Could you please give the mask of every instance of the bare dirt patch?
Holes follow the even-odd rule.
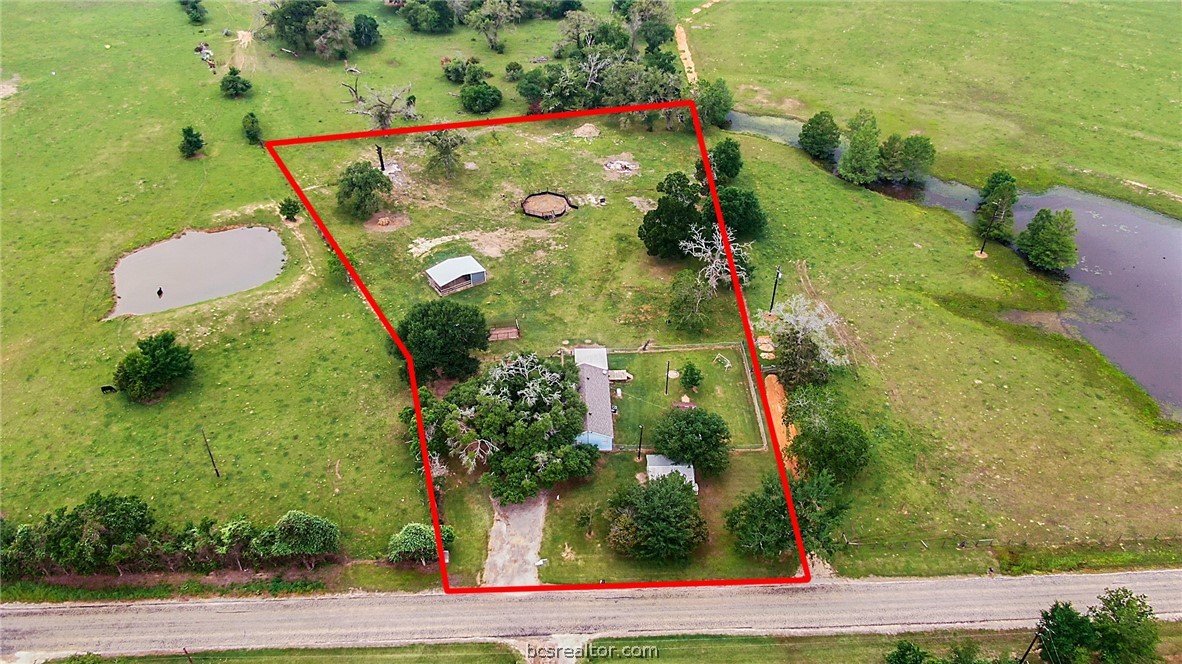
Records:
[[[600,131],[593,123],[587,123],[572,131],[573,136],[580,138],[591,139],[596,138],[600,136]]]
[[[540,550],[548,493],[542,492],[537,496],[519,504],[502,505],[493,500],[494,520],[489,536],[488,552],[482,577],[482,586],[536,585],[540,584],[536,564]]]
[[[1000,315],[1001,319],[1008,322],[1033,326],[1047,332],[1080,340],[1081,336],[1076,329],[1067,323],[1059,312],[1049,311],[1021,311],[1016,310],[1004,312]]]
[[[643,197],[631,196],[626,198],[634,207],[642,212],[647,212],[656,209],[656,203],[654,200]]]
[[[0,99],[7,98],[15,94],[19,91],[18,86],[20,79],[19,74],[14,74],[12,77],[6,80],[0,80]]]
[[[796,114],[804,109],[805,105],[802,101],[794,98],[773,99],[772,94],[769,90],[760,86],[747,84],[737,86],[740,92],[746,92],[752,94],[752,101],[761,106],[775,108],[790,115]]]
[[[380,233],[391,232],[407,226],[411,223],[410,217],[405,213],[378,212],[364,222],[363,227],[368,231]]]
[[[698,78],[689,47],[687,35],[682,25],[678,24],[675,28],[675,40],[679,56],[685,70],[688,82],[692,85],[697,82]]]
[[[786,406],[786,396],[785,391],[777,376],[770,374],[765,377],[765,387],[771,412],[771,418],[787,469],[790,473],[795,474],[795,465],[790,456],[786,452],[797,432],[795,425],[789,426],[785,424],[784,418]]]
[[[548,239],[552,234],[547,228],[521,230],[499,229],[492,231],[473,231],[431,239],[419,238],[410,243],[407,248],[415,258],[424,256],[434,248],[455,240],[465,240],[471,243],[474,250],[488,257],[497,258],[518,248],[527,241],[533,239]]]
[[[635,176],[640,174],[640,165],[636,162],[634,156],[630,153],[626,152],[616,155],[607,157],[603,164],[608,180],[618,180],[624,177],[628,177]]]
[[[250,48],[253,42],[253,32],[243,30],[239,30],[235,39],[231,41],[232,45],[232,52],[228,64],[243,71],[257,71],[257,59],[254,53]]]

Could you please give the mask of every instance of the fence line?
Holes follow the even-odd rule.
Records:
[[[1143,546],[1147,544],[1172,544],[1182,545],[1182,535],[1166,535],[1144,536],[1135,534],[1110,537],[1070,537],[1059,540],[1021,538],[1015,537],[1009,538],[956,535],[905,540],[893,540],[850,538],[847,532],[840,534],[846,545],[852,548],[872,548],[906,550],[955,549],[991,548],[995,547],[1018,548],[1051,548],[1075,546],[1090,546],[1111,547],[1127,545],[1132,546]]]

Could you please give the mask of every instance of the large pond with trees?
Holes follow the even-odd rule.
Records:
[[[1039,209],[1071,209],[1075,215],[1080,262],[1068,271],[1075,297],[1065,319],[1093,345],[1167,407],[1182,408],[1182,222],[1145,208],[1065,187],[1055,187],[1044,193],[1022,193],[1014,210],[1016,232],[1022,230]],[[880,193],[926,205],[948,209],[970,224],[979,199],[977,190],[966,185],[930,178],[924,187],[873,186]],[[798,147],[801,121],[731,112],[731,131],[752,134]]]
[[[179,236],[138,250],[122,258],[113,270],[116,304],[110,317],[155,313],[213,299],[257,287],[270,281],[278,275],[287,259],[285,247],[278,233],[273,229],[256,226],[212,232],[188,231]]]

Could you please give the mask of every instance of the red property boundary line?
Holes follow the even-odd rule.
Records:
[[[495,118],[420,126],[292,138],[266,141],[264,145],[314,221],[324,238],[340,260],[354,283],[406,360],[422,458],[424,462],[424,475],[433,523],[444,593],[454,594],[566,590],[592,590],[809,583],[811,575],[788,483],[788,476],[775,429],[771,422],[772,413],[765,387],[748,311],[738,278],[731,245],[724,231],[721,236],[730,268],[732,282],[767,425],[774,443],[773,449],[794,532],[802,575],[793,577],[656,581],[485,587],[451,586],[444,557],[440,517],[430,468],[426,461],[428,456],[427,443],[413,359],[392,325],[278,153],[276,147],[418,133],[441,130],[494,126],[636,112],[658,111],[679,108],[688,110],[693,123],[701,156],[720,229],[726,231],[703,131],[696,105],[691,99],[671,102],[625,106],[503,118]]]

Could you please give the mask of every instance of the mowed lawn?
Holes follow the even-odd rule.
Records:
[[[867,3],[795,2],[787,15],[781,3],[765,0],[716,3],[685,25],[699,76],[726,79],[740,109],[751,113],[805,118],[826,109],[843,123],[862,107],[874,110],[883,133],[920,131],[931,136],[939,151],[936,174],[979,186],[994,169],[1006,168],[1016,175],[1022,187],[1038,189],[1060,182],[1114,196],[1182,217],[1182,161],[1177,158],[1182,142],[1177,93],[1182,51],[1182,5],[1168,2],[917,2]],[[1144,196],[1125,179],[1176,195]]]
[[[489,643],[457,643],[449,644],[415,645],[379,648],[283,649],[267,649],[193,653],[188,656],[184,654],[104,658],[113,664],[125,663],[144,664],[184,664],[188,662],[206,664],[284,664],[292,662],[345,662],[351,664],[376,664],[394,662],[401,664],[426,664],[430,662],[461,662],[465,664],[514,664],[521,661],[519,654],[508,645]]]
[[[837,571],[852,574],[923,574],[982,571],[991,564],[988,550],[925,550],[919,540],[999,538],[1014,544],[1069,544],[1080,540],[1179,536],[1180,509],[1175,490],[1182,482],[1182,450],[1177,433],[1160,432],[1153,401],[1089,346],[998,319],[1006,309],[1055,310],[1064,307],[1059,284],[1030,272],[1011,251],[994,251],[986,262],[973,258],[974,240],[969,229],[950,213],[896,201],[844,184],[810,163],[800,151],[753,137],[739,137],[746,163],[738,184],[756,189],[773,219],[769,237],[754,246],[759,266],[807,259],[813,284],[864,345],[856,370],[834,380],[838,391],[869,432],[876,446],[869,467],[850,488],[854,506],[844,533],[867,544],[838,558]],[[766,302],[773,285],[766,273],[745,290],[749,301]],[[779,284],[782,297],[800,288],[791,275]]]
[[[538,570],[542,583],[597,583],[602,579],[611,582],[631,582],[688,579],[694,580],[791,577],[799,572],[799,562],[794,552],[781,561],[763,562],[736,552],[734,538],[725,528],[725,512],[737,504],[742,494],[756,489],[763,474],[778,472],[772,451],[732,452],[730,466],[718,476],[696,476],[699,487],[698,500],[709,529],[709,540],[698,548],[687,563],[652,563],[628,559],[614,554],[606,543],[609,524],[605,514],[610,498],[618,491],[636,483],[640,474],[645,472],[644,458],[638,461],[634,450],[622,450],[604,455],[593,477],[587,481],[571,482],[552,491],[555,495],[548,507],[540,556],[549,562]],[[577,523],[580,512],[589,508],[595,511],[591,535]]]
[[[104,2],[82,13],[63,6],[19,0],[5,4],[1,34],[5,80],[20,75],[16,94],[4,99],[3,242],[0,247],[4,349],[2,371],[4,518],[28,522],[97,490],[140,494],[153,506],[160,521],[176,526],[208,516],[226,520],[242,513],[265,525],[292,508],[320,514],[340,522],[346,554],[356,559],[380,556],[390,535],[408,521],[429,519],[421,477],[395,417],[410,395],[385,350],[386,336],[356,293],[333,282],[327,270],[331,258],[307,218],[293,229],[267,209],[249,211],[290,195],[290,188],[266,153],[242,139],[241,117],[255,111],[268,138],[366,129],[366,118],[346,113],[343,64],[310,57],[294,60],[258,37],[245,49],[220,32],[259,28],[258,3],[207,1],[209,21],[193,27],[175,2]],[[280,228],[290,259],[280,278],[254,291],[170,312],[103,322],[114,302],[110,273],[120,255],[190,228],[213,228],[244,222]],[[492,71],[503,72],[505,62],[547,54],[558,33],[554,22],[532,21],[506,33],[507,54],[494,55],[466,29],[449,36],[413,35],[399,18],[376,3],[341,3],[345,12],[375,14],[387,39],[379,48],[351,55],[350,64],[366,71],[361,83],[379,89],[413,82],[419,110],[427,117],[455,118],[460,105],[439,70],[440,57],[478,54]],[[98,392],[137,338],[169,328],[194,349],[197,372],[157,406],[140,406]],[[255,85],[246,99],[227,101],[192,48],[200,41],[209,41],[219,62],[233,61]],[[207,141],[203,159],[184,161],[177,152],[181,128],[191,123]],[[498,114],[523,114],[525,106],[499,77],[506,99]],[[200,440],[201,427],[207,433],[224,477],[216,480]],[[404,588],[437,582],[411,573]]]
[[[732,437],[731,444],[737,449],[758,449],[763,447],[765,435],[761,427],[762,420],[752,396],[752,386],[739,353],[746,350],[720,348],[713,350],[676,350],[640,353],[609,353],[609,368],[628,370],[635,378],[632,382],[612,384],[613,401],[619,408],[615,431],[615,449],[620,450],[635,450],[639,435],[639,426],[644,425],[648,431],[645,447],[652,449],[652,428],[686,395],[698,407],[720,415],[726,421]],[[697,392],[685,390],[678,378],[668,380],[669,394],[665,394],[666,362],[670,362],[673,371],[681,370],[687,362],[693,362],[703,373],[703,381]],[[729,370],[723,362],[714,360],[720,355],[732,364]],[[617,387],[623,397],[615,398]]]

